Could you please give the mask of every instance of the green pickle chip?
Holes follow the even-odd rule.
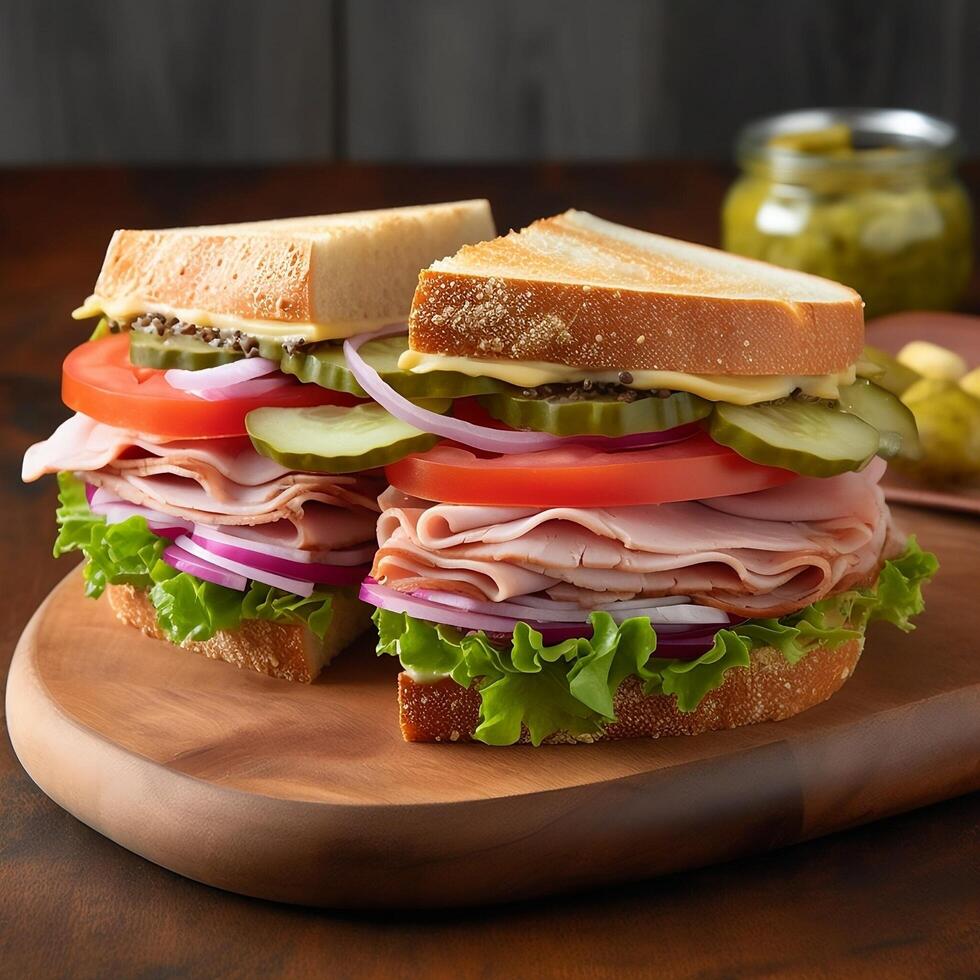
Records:
[[[777,404],[743,406],[724,403],[716,405],[710,421],[710,435],[717,442],[733,449],[745,458],[761,464],[788,469],[805,476],[826,477],[863,468],[879,451],[881,439],[875,428],[856,416],[821,403],[788,400]]]
[[[265,407],[254,410],[246,415],[246,428],[256,451],[291,469],[308,472],[347,473],[377,468],[396,461],[407,455],[428,450],[438,442],[440,437],[422,431],[394,417],[374,402],[350,407],[328,405],[296,408]],[[429,401],[424,406],[431,411],[444,412],[450,407],[447,399]]]
[[[980,401],[954,382],[928,379],[922,379],[908,388],[901,397],[915,417],[923,449],[922,459],[913,466],[906,465],[902,468],[916,476],[942,483],[974,478],[980,475]]]
[[[376,339],[365,343],[359,351],[364,360],[377,371],[383,381],[399,393],[408,398],[450,398],[463,397],[508,389],[508,385],[490,378],[473,378],[455,372],[439,371],[416,373],[401,370],[398,366],[398,358],[407,348],[407,334]],[[308,350],[284,355],[280,363],[281,371],[294,375],[302,381],[316,384],[323,387],[366,398],[366,393],[356,380],[346,364],[342,344],[324,341]]]
[[[597,435],[613,437],[637,433],[662,431],[705,418],[712,412],[711,403],[692,394],[678,391],[665,398],[645,396],[632,401],[621,401],[614,394],[578,399],[543,397],[533,398],[521,394],[518,388],[513,393],[498,393],[482,396],[480,402],[490,415],[516,429],[545,432],[561,436],[582,435]]]
[[[213,347],[194,335],[171,334],[161,335],[135,330],[130,332],[130,362],[141,367],[164,369],[202,370],[230,363],[245,357],[242,352],[226,347]]]

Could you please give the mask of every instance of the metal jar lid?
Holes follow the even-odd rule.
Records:
[[[793,171],[800,173],[817,170],[894,170],[943,162],[951,163],[959,156],[959,141],[957,129],[953,124],[933,116],[913,110],[880,108],[819,108],[793,111],[753,121],[740,131],[736,145],[737,159],[745,166],[761,161],[775,170]],[[770,145],[770,140],[777,136],[821,130],[840,123],[849,126],[857,149],[889,147],[894,151],[887,154],[856,154],[850,157],[838,158]]]

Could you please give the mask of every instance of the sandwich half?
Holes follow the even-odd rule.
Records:
[[[347,342],[348,363],[366,390],[393,415],[444,441],[387,465],[373,568],[360,596],[377,607],[378,651],[400,658],[399,698],[402,734],[409,741],[566,742],[688,734],[786,718],[827,699],[854,673],[869,623],[882,618],[907,631],[922,606],[921,586],[935,573],[936,559],[895,529],[878,484],[888,457],[918,452],[914,420],[898,399],[874,381],[878,369],[862,360],[863,306],[856,292],[836,283],[618,225],[572,210],[435,262],[421,273],[398,369],[373,370],[361,337]],[[423,411],[398,394],[413,382],[454,400],[451,415]]]
[[[121,230],[113,235],[94,293],[74,315],[101,317],[92,339],[69,353],[63,368],[63,400],[76,413],[49,438],[26,451],[23,479],[57,472],[61,490],[55,553],[82,552],[86,590],[94,598],[105,592],[118,618],[145,632],[204,655],[287,680],[311,682],[335,654],[369,627],[370,609],[357,599],[358,585],[371,564],[383,473],[356,448],[358,426],[378,412],[359,388],[320,385],[342,372],[342,339],[407,316],[420,266],[495,233],[486,200],[231,225],[147,231]],[[274,438],[255,447],[249,435],[247,418],[274,413]],[[328,442],[328,459],[304,450]]]

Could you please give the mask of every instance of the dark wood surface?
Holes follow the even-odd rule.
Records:
[[[5,0],[0,6],[0,163],[99,162],[260,162],[298,160],[496,160],[730,157],[734,132],[750,118],[812,105],[908,106],[939,114],[959,124],[970,153],[980,153],[980,116],[974,110],[980,75],[975,52],[980,31],[980,5],[964,0],[755,0],[739,3],[714,0],[535,0],[166,0],[138,3],[127,0]]]
[[[120,849],[68,816],[36,789],[19,767],[5,738],[0,755],[0,974],[15,976],[384,976],[696,976],[705,978],[791,976],[975,976],[980,955],[976,925],[980,911],[980,798],[968,797],[764,856],[599,893],[471,912],[378,915],[325,913],[237,898],[178,878]],[[83,336],[66,312],[90,290],[112,228],[252,218],[487,194],[494,202],[499,226],[513,225],[572,204],[643,227],[710,243],[716,239],[717,206],[729,176],[725,169],[678,164],[624,167],[281,169],[270,171],[93,171],[9,172],[0,176],[0,397],[2,401],[0,495],[6,513],[0,615],[5,659],[37,604],[63,574],[64,566],[48,558],[55,498],[51,480],[25,487],[19,483],[19,454],[66,414],[58,402],[59,358]],[[967,172],[975,194],[980,188],[980,168]],[[968,307],[980,308],[975,287]]]

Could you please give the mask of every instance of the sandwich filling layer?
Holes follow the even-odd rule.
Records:
[[[361,474],[335,475],[294,472],[255,452],[247,437],[173,441],[120,429],[77,414],[25,454],[23,476],[29,482],[47,473],[58,473],[60,487],[59,532],[54,554],[80,550],[86,559],[84,574],[87,593],[96,598],[110,585],[129,585],[146,592],[155,609],[159,631],[174,643],[203,642],[250,619],[305,626],[322,641],[330,627],[335,600],[342,595],[345,610],[355,601],[357,585],[372,552],[380,479]]]
[[[744,405],[777,400],[798,391],[813,398],[837,400],[841,387],[854,383],[857,368],[853,365],[841,371],[828,374],[807,376],[791,375],[752,376],[692,374],[674,371],[630,370],[628,383],[621,380],[622,370],[586,370],[579,367],[557,363],[464,357],[425,353],[409,349],[400,356],[398,365],[401,369],[415,373],[452,372],[471,377],[489,377],[524,389],[557,384],[619,384],[633,390],[663,390],[688,392],[712,401],[721,401]]]
[[[492,744],[511,744],[526,737],[537,744],[558,734],[587,741],[616,720],[613,703],[619,685],[631,677],[649,694],[676,695],[679,711],[690,712],[735,669],[748,668],[753,649],[773,648],[792,665],[814,650],[862,640],[867,623],[883,618],[905,630],[922,607],[921,586],[935,572],[935,558],[895,532],[878,483],[885,465],[877,460],[863,471],[820,480],[804,478],[754,493],[650,506],[517,508],[426,502],[391,488],[381,496],[377,551],[366,596],[378,606],[379,652],[398,656],[407,674],[418,684],[454,682],[479,693],[481,708],[474,738]]]
[[[341,339],[375,330],[391,321],[390,317],[375,319],[341,320],[317,323],[302,321],[280,321],[257,319],[218,313],[202,309],[178,308],[155,302],[151,304],[153,313],[172,320],[215,331],[223,336],[245,335],[260,340],[301,343],[313,343],[324,340]],[[136,320],[148,312],[147,299],[140,297],[108,299],[94,294],[71,313],[74,319],[84,319],[104,316],[120,324],[126,324]]]
[[[426,503],[389,488],[382,496],[373,577],[400,591],[432,590],[460,594],[487,602],[505,602],[538,592],[558,602],[572,602],[586,610],[605,608],[618,601],[679,595],[737,616],[781,616],[873,578],[882,557],[889,531],[889,515],[877,483],[886,465],[878,459],[864,471],[822,480],[801,478],[783,486],[755,493],[704,500],[614,508],[558,507],[542,509]]]

